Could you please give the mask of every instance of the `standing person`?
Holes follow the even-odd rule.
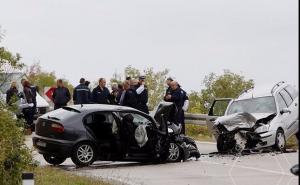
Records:
[[[91,95],[90,89],[85,85],[85,79],[83,78],[81,78],[79,82],[81,83],[76,87],[75,88],[73,94],[73,98],[74,104],[88,104],[90,103]]]
[[[124,106],[133,107],[131,108],[136,108],[137,104],[137,98],[135,89],[130,88],[130,81],[127,80],[123,82],[123,86],[124,90],[120,98],[120,105]]]
[[[112,84],[111,88],[112,90],[110,94],[110,103],[114,105],[115,105],[119,104],[117,103],[117,99],[119,91],[118,88],[118,84],[114,83],[115,84]]]
[[[186,100],[188,99],[185,91],[179,87],[179,86],[178,82],[174,81],[173,81],[170,83],[171,91],[172,89],[171,94],[170,94],[165,97],[166,101],[173,102],[176,106],[178,112],[177,113],[177,123],[182,125],[182,134],[185,134],[185,122],[183,106],[184,106]]]
[[[118,93],[116,99],[117,104],[120,104],[120,100],[123,92],[124,91],[123,84],[119,83],[121,84],[118,84]]]
[[[27,125],[31,130],[32,131],[34,131],[34,125],[33,123],[35,111],[34,106],[34,95],[33,93],[29,82],[25,80],[23,83],[23,92],[25,97],[24,97],[26,101],[29,105],[33,105],[23,109],[22,111],[24,115],[25,120]]]
[[[55,110],[60,108],[66,106],[69,101],[71,100],[71,96],[69,91],[68,88],[64,87],[63,81],[64,80],[61,79],[57,80],[57,87],[54,91],[52,97],[54,105],[54,108]]]
[[[100,78],[99,81],[99,85],[95,88],[93,89],[92,94],[92,99],[94,103],[103,104],[110,104],[110,93],[107,87],[106,86],[106,80],[104,78]]]
[[[137,96],[137,109],[147,114],[149,114],[149,110],[147,105],[148,101],[148,93],[147,86],[145,84],[145,76],[140,76],[139,79],[138,83],[135,87]]]
[[[18,91],[17,87],[16,82],[12,82],[10,87],[11,88],[7,90],[6,93],[6,103],[9,105],[13,105],[11,104],[15,102],[12,102],[16,99],[14,98],[17,98]]]
[[[33,106],[34,114],[38,113],[37,112],[36,110],[37,106],[37,99],[36,99],[39,88],[38,87],[31,84],[30,83],[30,82],[25,79],[21,79],[21,83],[23,86],[24,88],[24,84],[26,81],[29,82],[31,91],[33,96]]]

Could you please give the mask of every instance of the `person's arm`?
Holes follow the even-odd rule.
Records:
[[[56,89],[54,89],[52,96],[52,100],[54,103],[56,96]]]
[[[139,95],[145,90],[145,86],[143,85],[139,85],[141,86],[136,89],[136,93]]]
[[[66,88],[66,91],[67,103],[71,100],[71,96],[70,92],[68,88]]]
[[[77,93],[76,88],[74,88],[73,93],[73,100],[74,104],[76,104],[77,98]]]
[[[11,96],[12,92],[11,94],[10,90],[7,90],[6,95],[6,103],[9,104],[10,102]]]
[[[148,92],[146,88],[141,95],[142,97],[141,96],[141,101],[143,104],[147,104],[148,102]]]

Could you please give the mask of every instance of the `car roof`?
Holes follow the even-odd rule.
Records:
[[[257,98],[261,97],[274,96],[274,94],[275,94],[283,88],[289,85],[288,83],[281,81],[283,82],[279,82],[274,85],[269,85],[257,86],[246,91],[241,94],[235,101],[246,99]]]
[[[139,111],[135,109],[130,107],[115,105],[97,104],[80,104],[78,105],[74,105],[66,106],[75,109],[81,112],[101,111]]]

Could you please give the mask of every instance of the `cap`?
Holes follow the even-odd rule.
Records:
[[[146,77],[143,75],[144,76],[139,76],[140,81],[141,80],[145,80]]]
[[[173,81],[173,78],[169,77],[168,76],[167,80],[172,81]]]

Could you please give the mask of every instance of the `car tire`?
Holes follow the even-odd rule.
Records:
[[[59,157],[47,154],[43,154],[43,157],[47,163],[54,165],[59,165],[63,163],[66,159],[67,158]]]
[[[74,149],[72,153],[71,160],[72,158],[73,163],[79,167],[89,166],[90,165],[95,161],[96,157],[96,152],[95,148],[91,143],[87,142],[83,142],[78,144],[74,147]]]
[[[183,152],[182,154],[181,146],[180,148],[179,144],[171,142],[169,148],[168,156],[167,161],[170,162],[179,162],[182,158]]]
[[[284,133],[284,131],[280,129],[278,129],[276,133],[275,140],[275,144],[274,146],[275,150],[283,152],[286,150],[286,139]]]

